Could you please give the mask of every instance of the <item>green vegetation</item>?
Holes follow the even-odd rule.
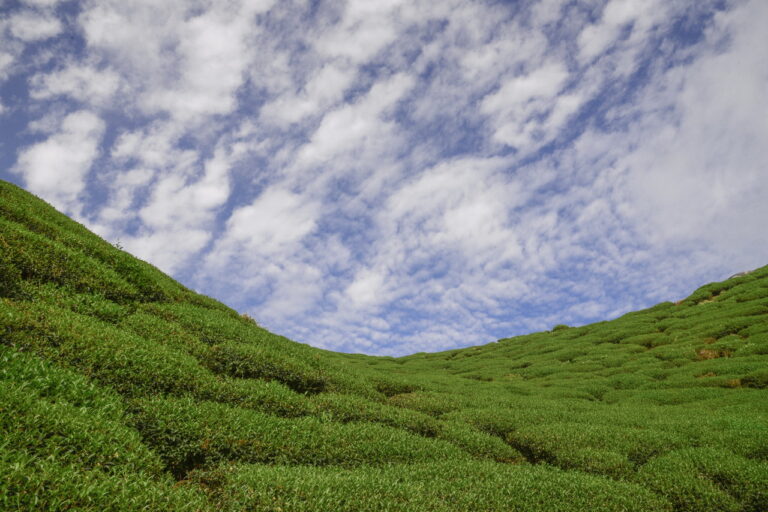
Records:
[[[666,303],[607,322],[580,327],[556,326],[551,330],[464,349],[394,358],[333,353],[293,342],[262,329],[252,319],[180,285],[151,266],[119,250],[15,186],[0,181],[0,510],[349,511],[768,511],[768,267],[723,282],[706,285],[678,304]]]

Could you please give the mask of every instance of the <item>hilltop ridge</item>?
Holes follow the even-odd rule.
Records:
[[[508,511],[759,511],[768,509],[768,266],[700,288],[679,303],[667,302],[608,321],[504,339],[481,346],[395,358],[336,353],[301,344],[272,333],[222,303],[189,290],[154,267],[118,249],[32,195],[5,181],[0,186],[0,510],[21,510]]]

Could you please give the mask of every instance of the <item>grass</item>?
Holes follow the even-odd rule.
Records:
[[[0,510],[11,510],[504,511],[654,510],[679,511],[768,511],[768,266],[724,282],[706,285],[678,304],[666,303],[613,320],[580,327],[557,325],[551,330],[469,348],[397,358],[334,353],[299,344],[264,330],[252,319],[188,289],[147,264],[114,247],[19,188],[0,181]]]

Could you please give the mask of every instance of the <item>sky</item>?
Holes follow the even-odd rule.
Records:
[[[0,0],[0,177],[24,187],[110,241],[196,289],[252,316],[264,327],[300,342],[338,351],[396,355],[469,346],[565,324],[578,326],[688,295],[694,288],[768,263],[768,2],[762,0],[545,0],[538,1],[396,0],[305,1],[277,0]]]

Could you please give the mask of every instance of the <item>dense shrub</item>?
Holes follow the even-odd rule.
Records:
[[[768,464],[752,461],[737,456],[725,450],[692,448],[677,451],[655,459],[644,466],[637,475],[638,482],[670,500],[678,510],[687,510],[704,512],[741,511],[755,512],[768,510]]]
[[[111,512],[161,510],[172,512],[198,512],[208,507],[205,497],[199,489],[191,486],[175,484],[170,478],[156,479],[139,472],[124,470],[114,471],[108,474],[99,470],[58,463],[58,453],[52,453],[47,457],[31,456],[24,451],[0,449],[0,509],[11,511],[51,511],[74,510],[82,512]]]
[[[544,425],[528,426],[511,432],[507,437],[509,442],[532,460],[547,462],[566,469],[577,469],[612,476],[624,476],[634,469],[634,465],[643,463],[653,457],[679,447],[686,446],[690,441],[679,435],[652,428],[635,428],[624,425],[604,425],[593,423],[552,423]]]
[[[22,280],[22,276],[20,271],[11,260],[9,256],[9,247],[0,247],[2,251],[0,254],[0,297],[14,297],[20,290]],[[2,244],[3,240],[0,240],[0,244]]]
[[[218,387],[215,377],[199,365],[196,360],[187,354],[149,343],[144,339],[99,320],[46,304],[17,303],[6,300],[0,304],[0,313],[5,321],[6,331],[2,341],[18,349],[31,351],[54,360],[85,375],[90,376],[102,385],[112,388],[127,396],[140,396],[157,393],[192,394],[205,398]]]
[[[121,301],[137,300],[139,296],[138,290],[110,268],[76,250],[71,249],[53,240],[28,231],[18,224],[0,218],[0,239],[15,250],[7,252],[6,268],[16,268],[24,280],[30,280],[36,283],[54,283],[71,288],[80,292],[90,293],[97,292],[112,300]]]
[[[328,380],[318,365],[311,365],[299,359],[282,354],[273,347],[256,344],[230,342],[216,345],[210,348],[206,361],[206,365],[215,372],[239,378],[256,378],[280,381],[298,392],[311,393],[317,393],[325,390]]]
[[[371,378],[376,388],[376,390],[388,397],[390,397],[401,394],[410,393],[417,391],[420,389],[417,385],[409,381],[409,379],[393,375],[379,374]]]
[[[161,460],[144,444],[137,432],[126,425],[122,402],[118,396],[98,386],[81,375],[55,367],[31,355],[0,346],[0,472],[0,510],[143,510],[152,509],[197,511],[204,503],[202,495],[192,488],[178,489],[162,470]]]
[[[428,415],[422,413],[372,401],[358,396],[334,393],[322,393],[312,397],[311,401],[317,416],[340,422],[362,421],[380,423],[405,430],[427,437],[435,437],[442,430],[439,422]]]
[[[480,431],[464,423],[456,421],[447,421],[440,424],[441,428],[437,437],[451,443],[477,458],[492,460],[505,463],[525,463],[525,456],[497,437]]]
[[[457,403],[457,397],[447,393],[425,392],[413,392],[394,395],[389,399],[389,403],[397,406],[411,409],[435,416],[439,416],[443,414],[459,408],[461,403]]]
[[[294,419],[285,419],[210,402],[200,402],[187,399],[137,400],[134,424],[146,441],[163,459],[169,469],[178,477],[190,470],[224,460],[255,463],[330,465],[358,466],[364,464],[380,464],[468,458],[467,454],[446,442],[426,439],[389,427],[368,423],[354,423],[342,424],[309,417]]]
[[[232,405],[246,409],[251,409],[283,417],[298,417],[313,414],[315,410],[307,397],[292,390],[283,384],[275,381],[269,381],[246,379],[221,379],[217,392],[211,393],[211,400]]]
[[[353,471],[331,467],[319,468],[310,466],[285,468],[259,465],[222,466],[211,471],[194,473],[191,477],[208,489],[218,509],[227,511],[246,510],[289,510],[295,512],[325,510],[356,512],[433,512],[474,510],[505,512],[511,510],[523,512],[636,511],[671,512],[669,503],[640,486],[612,481],[576,472],[568,473],[538,466],[515,466],[479,461],[443,461],[437,463],[358,468]]]

